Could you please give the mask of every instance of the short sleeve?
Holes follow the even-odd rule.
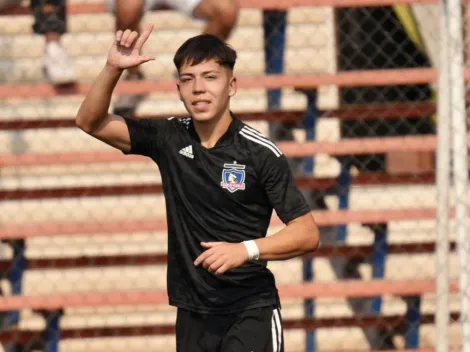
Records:
[[[159,155],[165,140],[170,121],[166,119],[138,119],[124,118],[127,125],[130,137],[131,149],[127,154],[134,154],[146,156],[156,159]]]
[[[300,216],[304,215],[311,210],[304,197],[296,185],[295,179],[285,156],[283,155],[278,156],[273,153],[269,153],[263,160],[260,177],[262,184],[268,197],[269,201],[279,217],[285,224]]]

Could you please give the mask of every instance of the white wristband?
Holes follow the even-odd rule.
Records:
[[[255,241],[253,240],[250,240],[242,242],[245,246],[248,253],[248,260],[258,260],[259,258],[259,249]]]

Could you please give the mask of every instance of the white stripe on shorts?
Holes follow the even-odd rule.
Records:
[[[281,350],[282,338],[282,327],[279,313],[277,308],[276,307],[273,311],[272,320],[272,336],[273,352],[280,352]]]

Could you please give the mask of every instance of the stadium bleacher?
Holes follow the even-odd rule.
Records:
[[[112,16],[103,12],[101,2],[71,1],[69,30],[64,42],[81,78],[79,86],[56,89],[43,82],[40,59],[43,49],[41,40],[31,34],[31,17],[22,9],[0,16],[0,119],[0,156],[1,188],[0,239],[6,243],[0,265],[11,286],[3,285],[6,297],[0,300],[0,311],[10,311],[10,328],[0,332],[0,341],[18,343],[29,349],[38,347],[47,351],[115,351],[144,350],[174,351],[174,310],[165,303],[165,208],[158,172],[145,158],[126,158],[74,128],[73,117],[89,84],[103,64],[113,28]],[[299,186],[324,197],[330,209],[314,210],[315,219],[325,229],[337,228],[344,242],[330,239],[316,255],[270,265],[277,278],[283,300],[287,351],[342,350],[367,350],[379,347],[426,350],[433,347],[434,295],[434,173],[398,174],[383,172],[356,175],[338,164],[337,156],[392,152],[435,151],[436,137],[392,137],[341,141],[337,131],[338,119],[412,118],[435,113],[434,103],[349,106],[338,105],[338,86],[432,83],[437,78],[432,68],[337,73],[333,6],[377,6],[378,1],[330,1],[286,0],[282,1],[246,0],[231,44],[240,52],[237,67],[241,88],[233,102],[233,110],[244,119],[266,133],[269,121],[286,121],[307,125],[307,131],[296,128],[297,142],[278,143],[287,156],[306,158],[305,174],[298,177]],[[146,50],[157,54],[157,63],[143,67],[148,81],[137,84],[123,82],[116,93],[144,92],[149,94],[137,112],[138,117],[164,117],[184,113],[173,88],[171,54],[184,39],[199,32],[200,26],[171,11],[149,13],[145,20],[156,24],[155,32]],[[283,69],[264,54],[263,11],[275,18],[288,9]],[[340,259],[350,272],[339,277],[333,261]],[[352,299],[372,306],[358,313]],[[282,225],[274,218],[270,233]],[[308,98],[311,90],[318,91],[315,101]],[[284,44],[277,37],[270,45]],[[451,290],[456,293],[456,283],[452,281]]]

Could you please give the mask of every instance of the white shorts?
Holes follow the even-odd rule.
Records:
[[[167,6],[178,11],[183,13],[190,17],[194,16],[193,15],[193,11],[202,0],[144,0],[145,4],[144,5],[144,12],[152,10],[160,6]],[[112,13],[114,12],[115,4],[115,0],[105,0],[105,4],[108,11]]]

